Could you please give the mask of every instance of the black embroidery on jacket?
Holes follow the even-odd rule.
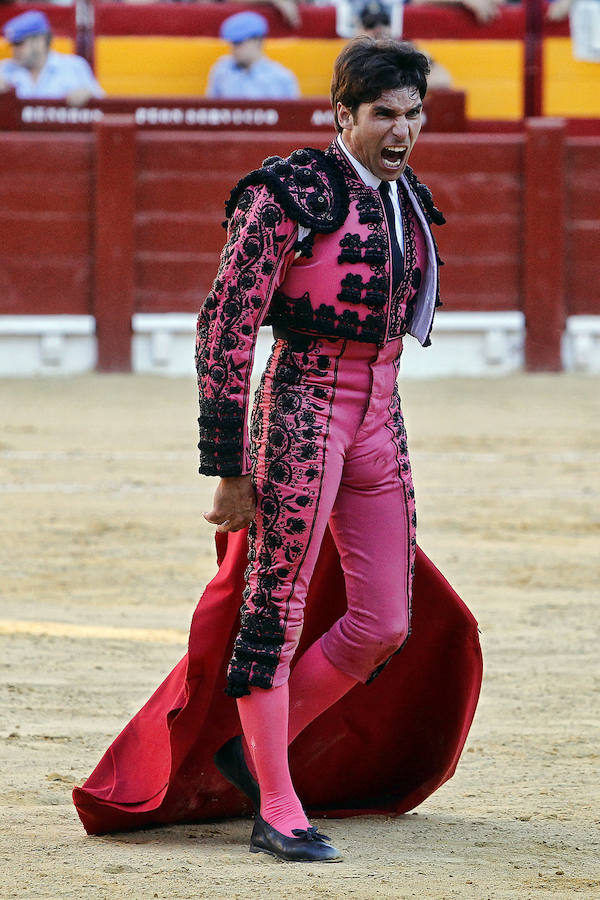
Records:
[[[197,366],[201,387],[200,412],[200,472],[213,475],[238,475],[244,466],[245,410],[249,377],[244,367],[253,334],[262,321],[310,334],[381,344],[386,336],[389,259],[383,212],[378,194],[366,188],[334,141],[326,153],[308,148],[296,151],[287,159],[271,158],[237,185],[227,205],[230,233],[215,282],[198,318]],[[286,296],[284,291],[276,292],[266,319],[270,283],[282,258],[283,242],[290,238],[289,228],[279,228],[283,216],[288,226],[292,220],[310,229],[310,234],[292,248],[304,257],[311,257],[315,235],[336,231],[346,220],[352,195],[361,221],[371,233],[359,242],[348,232],[342,238],[339,256],[340,265],[364,264],[370,268],[372,274],[340,273],[339,300],[349,307],[341,312],[319,298]],[[433,204],[430,193],[407,167],[407,180],[428,222],[442,223],[443,217]],[[263,184],[274,194],[258,211],[254,207]],[[394,331],[402,330],[401,316],[389,311]],[[414,291],[420,273],[413,272],[411,286]],[[404,320],[409,323],[412,310],[407,309]]]
[[[256,197],[257,190],[247,189],[241,196],[222,255],[218,273],[198,317],[196,352],[196,365],[200,388],[199,403],[199,430],[200,472],[207,475],[234,476],[242,472],[247,395],[250,372],[243,352],[236,363],[235,351],[247,343],[254,331],[265,303],[266,286],[272,276],[286,236],[278,231],[285,220],[280,207],[266,192],[259,202]],[[225,273],[234,267],[237,277],[227,284]]]
[[[404,175],[408,183],[415,193],[426,216],[429,222],[437,225],[441,225],[445,224],[446,220],[442,212],[434,206],[431,190],[418,180],[414,172],[410,166],[405,166]]]
[[[258,542],[256,523],[252,522],[249,528],[249,551],[240,627],[228,669],[226,693],[235,697],[247,695],[251,686],[265,688],[271,687],[285,638],[287,602],[295,584],[289,568],[299,571],[310,542],[318,509],[337,370],[337,362],[313,344],[304,352],[294,353],[286,343],[278,356],[270,384],[270,403],[265,411],[265,384],[269,373],[263,375],[252,417],[251,429],[252,453],[256,466],[263,447],[265,472],[260,500],[261,534]],[[336,366],[332,379],[330,371],[332,365]]]
[[[346,262],[351,263],[357,263],[364,262],[370,265],[380,266],[385,265],[387,257],[387,250],[383,234],[372,234],[363,242],[361,236],[357,234],[346,233],[340,241],[341,252],[338,256],[338,262],[341,264]]]
[[[225,208],[228,219],[243,198],[246,188],[253,185],[265,185],[270,189],[286,214],[299,224],[316,232],[331,233],[341,227],[348,214],[348,192],[346,182],[339,168],[331,158],[322,151],[310,147],[294,151],[286,160],[276,156],[267,158],[260,169],[253,171],[239,181],[233,190]]]
[[[320,336],[355,340],[359,342],[374,343],[380,342],[385,328],[385,319],[383,308],[369,312],[361,318],[357,311],[348,309],[338,314],[332,305],[321,304],[314,309],[308,292],[297,298],[289,297],[279,290],[274,294],[268,321],[273,327],[292,328],[300,332]]]

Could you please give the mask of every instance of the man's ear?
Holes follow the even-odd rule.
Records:
[[[342,128],[351,129],[354,124],[353,116],[349,109],[343,105],[339,100],[336,107],[337,119],[339,124]]]

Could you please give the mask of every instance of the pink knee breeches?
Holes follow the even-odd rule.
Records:
[[[258,511],[249,531],[249,558],[240,629],[228,671],[229,692],[240,697],[252,687],[280,686],[288,679],[290,663],[301,635],[305,598],[327,523],[338,548],[346,582],[347,611],[322,638],[322,650],[334,667],[363,682],[401,646],[409,635],[411,591],[416,543],[414,495],[404,427],[396,383],[402,342],[391,342],[381,349],[373,344],[322,340],[311,343],[306,351],[294,351],[286,341],[276,341],[255,402],[251,426]]]

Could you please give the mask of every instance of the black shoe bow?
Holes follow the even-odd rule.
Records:
[[[316,826],[311,826],[305,830],[301,829],[292,829],[292,834],[297,837],[310,841],[330,842],[330,838],[326,835],[319,833]]]
[[[317,831],[316,827],[312,826],[306,829],[293,829],[294,837],[290,837],[276,830],[259,815],[257,814],[250,842],[250,852],[254,853],[263,852],[285,861],[296,862],[336,862],[342,859],[341,853],[337,849],[327,842],[328,838]]]

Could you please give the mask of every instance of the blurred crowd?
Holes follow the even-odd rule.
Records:
[[[0,91],[14,90],[19,98],[64,99],[72,105],[83,105],[93,98],[103,97],[103,92],[86,61],[75,55],[55,52],[51,46],[52,36],[50,24],[44,13],[33,8],[11,19],[4,25],[3,35],[10,47],[11,56],[0,61]],[[265,55],[264,42],[269,30],[267,19],[258,12],[245,9],[225,19],[220,30],[220,36],[228,45],[228,52],[218,59],[209,73],[207,97],[232,99],[292,99],[301,95],[295,73]],[[336,7],[336,31],[340,37],[349,39],[357,35],[367,35],[377,38],[393,37],[401,40],[403,23],[403,0],[305,0],[311,5]],[[462,7],[482,26],[492,21],[499,15],[504,0],[409,0],[412,6],[436,5]],[[276,9],[290,26],[302,34],[302,4],[297,0],[254,0],[253,7],[258,2]],[[431,59],[430,88],[451,87],[451,74]],[[556,21],[568,16],[573,5],[583,0],[553,0],[546,15]],[[125,3],[146,3],[150,0],[121,0]],[[70,5],[68,0],[53,0],[58,5]],[[237,0],[241,6],[248,0]]]
[[[301,6],[335,6],[338,13],[338,32],[342,38],[352,36],[346,33],[349,28],[356,28],[361,11],[367,5],[367,0],[252,0],[251,6],[262,5],[269,6],[278,10],[286,22],[295,29],[301,29]],[[504,2],[519,2],[519,0],[405,0],[413,6],[429,4],[461,6],[470,11],[479,22],[486,23],[495,18]],[[392,24],[401,23],[401,12],[404,0],[381,0],[380,5],[388,10]],[[139,5],[147,5],[154,2],[165,2],[165,0],[116,0],[116,2]],[[46,3],[59,6],[72,6],[75,0],[45,0]],[[167,2],[178,2],[193,3],[212,2],[212,0],[167,0]],[[227,0],[245,6],[251,5],[249,0]],[[571,0],[555,0],[557,6],[571,2]],[[0,0],[0,4],[14,1],[12,0]],[[396,37],[398,32],[394,28]]]

